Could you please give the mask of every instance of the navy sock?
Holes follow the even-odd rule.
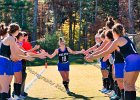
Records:
[[[0,94],[0,100],[1,100],[1,92]]]
[[[68,87],[69,83],[68,81],[63,81],[63,84],[66,90],[69,89],[69,85]]]
[[[11,96],[11,85],[9,85],[9,87],[8,98],[12,97]]]
[[[7,100],[8,96],[8,93],[1,93],[1,100]]]
[[[121,100],[124,100],[124,89],[121,89]]]
[[[102,78],[103,82],[103,87],[106,88],[107,80],[107,78]]]
[[[136,91],[131,91],[132,95],[132,99],[135,100],[136,100]]]
[[[125,91],[125,100],[136,100],[136,91]]]
[[[21,84],[15,83],[14,84],[14,94],[18,96],[20,96],[21,90]]]

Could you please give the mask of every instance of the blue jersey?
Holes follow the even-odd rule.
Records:
[[[66,47],[64,51],[63,51],[59,48],[58,50],[59,62],[62,63],[68,62],[69,54],[68,50],[67,49]]]
[[[124,59],[122,55],[119,51],[115,50],[113,54],[114,62],[115,63],[124,63]]]
[[[23,42],[17,42],[18,45],[22,47],[23,46]]]
[[[0,51],[0,55],[5,57],[10,58],[11,53],[10,46],[4,45],[2,42],[1,44]]]
[[[129,55],[134,54],[138,54],[135,47],[134,43],[127,37],[123,37],[127,40],[127,42],[124,46],[118,47],[120,48],[120,52],[121,52],[124,58],[125,58]]]

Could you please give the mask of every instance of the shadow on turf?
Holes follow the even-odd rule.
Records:
[[[42,100],[53,99],[57,99],[55,98],[38,98],[32,97],[28,97],[24,100]]]
[[[73,99],[78,99],[87,100],[91,100],[93,98],[101,98],[99,97],[88,97],[74,93],[75,92],[71,92],[67,95],[72,96],[70,97],[59,98],[62,99],[67,99],[73,97],[75,98]],[[47,100],[54,99],[59,99],[57,98],[38,98],[32,97],[28,97],[24,100],[45,100],[49,99]],[[140,99],[138,99],[139,97],[136,99],[138,100],[140,100]],[[105,95],[104,97],[106,97]],[[103,97],[103,96],[102,95],[102,97]]]
[[[136,100],[140,100],[140,97],[137,97]]]
[[[91,100],[89,99],[91,98],[95,98],[93,97],[88,97],[74,93],[75,92],[71,92],[69,93],[68,94],[68,95],[73,97],[77,99]],[[61,99],[63,99],[62,97]],[[64,99],[65,99],[65,98],[64,97]]]

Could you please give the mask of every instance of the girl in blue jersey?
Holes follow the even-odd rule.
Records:
[[[22,66],[22,62],[23,61],[19,60],[15,62],[11,61],[11,65],[13,66],[13,70],[14,80],[14,96],[13,94],[14,99],[19,98],[20,94],[22,79],[22,72],[21,74]],[[23,41],[23,34],[24,33],[20,32],[19,33],[16,37],[16,41],[19,48],[22,46],[22,42],[20,41]]]
[[[4,23],[1,23],[0,26],[0,47],[1,49],[2,42],[2,40],[6,37],[8,28],[6,27]],[[0,98],[1,100],[2,88],[1,84],[0,83]],[[0,76],[1,78],[1,74],[3,69],[2,70],[0,66]],[[1,50],[0,51],[1,53]],[[0,81],[1,82],[1,79]]]
[[[10,85],[9,80],[9,75],[13,75],[14,71],[13,73],[13,64],[10,62],[14,61],[17,61],[21,59],[25,59],[31,61],[35,59],[31,57],[39,57],[43,58],[43,57],[45,58],[44,54],[47,54],[45,53],[43,53],[43,54],[34,56],[26,55],[26,52],[21,50],[20,49],[17,45],[15,39],[15,38],[18,34],[20,29],[19,25],[15,23],[13,23],[9,25],[8,30],[7,32],[5,27],[0,27],[0,34],[7,33],[9,34],[2,40],[2,41],[0,49],[0,77],[1,94],[1,99],[3,100],[7,100],[8,96],[9,86]]]
[[[140,69],[140,56],[137,52],[133,43],[130,39],[124,36],[125,35],[124,32],[124,28],[121,24],[118,24],[114,25],[112,30],[114,39],[115,39],[112,44],[109,48],[110,49],[108,49],[101,53],[94,55],[94,53],[90,55],[85,57],[86,60],[90,62],[94,59],[105,56],[108,54],[112,53],[114,51],[118,48],[119,48],[121,53],[124,58],[125,63],[124,72],[124,84],[125,96],[125,100],[136,100],[136,94],[135,83],[138,77]]]
[[[85,51],[84,53],[87,55],[91,53],[96,51],[98,47],[100,47],[104,41],[105,39],[104,30],[103,29],[99,29],[97,34],[95,36],[95,40],[96,44],[92,47]],[[99,61],[101,69],[102,77],[103,82],[102,80],[103,84],[103,87],[101,91],[102,92],[106,92],[109,85],[108,82],[108,74],[106,61],[103,62],[103,58],[100,58]]]
[[[110,92],[110,89],[113,89],[114,85],[113,79],[112,76],[112,67],[110,63],[109,62],[108,57],[109,59],[111,55],[107,55],[109,56],[103,57],[100,59],[101,68],[101,72],[103,77],[103,90],[102,88],[101,92],[106,93]],[[101,38],[100,38],[102,41],[101,45],[96,49],[93,51],[96,51],[94,52],[99,51],[106,46],[108,42],[105,38],[105,35],[104,35],[107,30],[109,30],[114,26],[115,22],[112,17],[108,17],[108,19],[106,23],[106,27],[103,27],[103,32],[100,33]],[[92,50],[92,47],[90,48],[87,50],[86,50],[85,54],[89,54],[90,50]],[[109,73],[108,71],[107,68],[108,70],[108,66],[110,70],[109,69]]]
[[[123,82],[124,73],[123,75],[124,71],[124,61],[123,57],[120,52],[118,47],[117,50],[115,50],[112,54],[114,61],[114,67],[115,77],[115,81],[116,79],[118,84],[120,91],[121,89],[121,94],[122,94],[121,97],[123,99],[121,100],[125,100],[123,98],[124,91]],[[108,49],[113,42],[114,38],[113,40],[113,35],[111,30],[109,30],[105,32],[106,39],[108,42],[106,46],[101,50],[99,51],[95,51],[94,54],[97,54],[102,52]],[[117,87],[114,87],[114,90],[113,89],[111,94],[110,92],[111,95],[110,96],[112,99],[113,100],[117,98],[118,98],[118,96],[121,96],[117,94],[118,91],[113,91],[116,89],[115,88]],[[113,93],[115,92],[117,93]]]
[[[64,38],[62,37],[60,37],[59,40],[59,48],[55,50],[53,54],[51,55],[47,54],[47,55],[49,58],[53,58],[54,57],[58,54],[59,59],[58,64],[58,71],[59,71],[61,75],[63,80],[63,84],[65,88],[67,93],[70,93],[69,88],[69,72],[70,70],[69,65],[70,67],[69,58],[69,53],[74,54],[79,54],[83,52],[85,50],[78,51],[74,51],[72,50],[68,47],[66,47]]]
[[[105,35],[104,34],[105,30],[101,29],[100,28],[98,32],[95,36],[95,41],[97,41],[97,44],[94,46],[85,51],[84,54],[88,55],[89,54],[92,52],[98,51],[99,50],[101,45],[104,44],[108,43],[107,42],[105,39]],[[105,60],[103,62],[103,59],[106,59],[109,57],[102,58],[104,57],[100,58],[100,63],[101,67],[100,65],[101,69],[103,84],[103,90],[102,88],[101,92],[106,92],[108,88],[109,84],[108,83],[108,76],[107,65]]]
[[[9,86],[9,75],[11,75],[13,71],[12,68],[12,66],[10,64],[11,61],[9,60],[12,59],[14,61],[18,60],[20,58],[29,60],[33,60],[34,59],[29,56],[19,55],[18,54],[16,51],[17,51],[17,48],[14,37],[15,36],[17,35],[20,28],[19,27],[17,24],[11,24],[8,29],[9,35],[8,35],[5,37],[4,38],[2,41],[0,49],[0,66],[1,64],[0,69],[0,77],[1,93],[1,99],[3,100],[7,100],[8,96]],[[0,34],[4,34],[3,33],[7,34],[7,31],[5,27],[1,27],[0,30]]]
[[[120,90],[121,95],[120,96],[121,100],[124,100],[124,88],[123,84],[124,72],[124,67],[125,63],[124,65],[124,59],[121,53],[120,54],[120,50],[118,47],[117,50],[115,50],[112,54],[112,55],[114,59],[114,67],[115,79],[117,80],[118,88],[119,86],[119,90],[118,93]],[[114,98],[115,100],[115,95]]]
[[[22,81],[22,62],[23,61],[19,60],[15,62],[12,61],[11,63],[13,67],[13,72],[15,80],[14,83],[14,99],[16,98],[20,98],[23,99],[21,98],[25,99],[25,97],[21,95],[21,91]],[[30,51],[34,50],[39,49],[38,46],[34,46],[36,47],[31,50],[26,51],[22,48],[24,36],[24,32],[20,31],[18,35],[16,37],[16,41],[19,48],[25,52],[26,52],[32,56],[37,56],[38,55],[38,58],[40,54],[34,54],[33,52],[31,55]]]

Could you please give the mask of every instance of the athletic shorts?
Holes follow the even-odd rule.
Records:
[[[14,72],[18,72],[22,71],[22,61],[16,61],[18,62],[13,62],[13,70]]]
[[[58,66],[58,71],[69,71],[70,70],[69,65],[70,67],[70,63],[68,62],[64,63],[60,63],[59,61]]]
[[[11,62],[11,61],[5,58],[1,57],[0,58],[0,75],[4,75],[4,73],[7,75],[12,75],[13,69],[10,62]]]
[[[102,61],[100,62],[101,70],[106,70],[107,68],[107,63]]]
[[[128,56],[125,58],[125,71],[127,72],[140,71],[140,55],[138,54],[132,54]]]
[[[115,77],[118,78],[124,78],[124,65],[126,64],[122,63],[115,63],[114,66]]]

